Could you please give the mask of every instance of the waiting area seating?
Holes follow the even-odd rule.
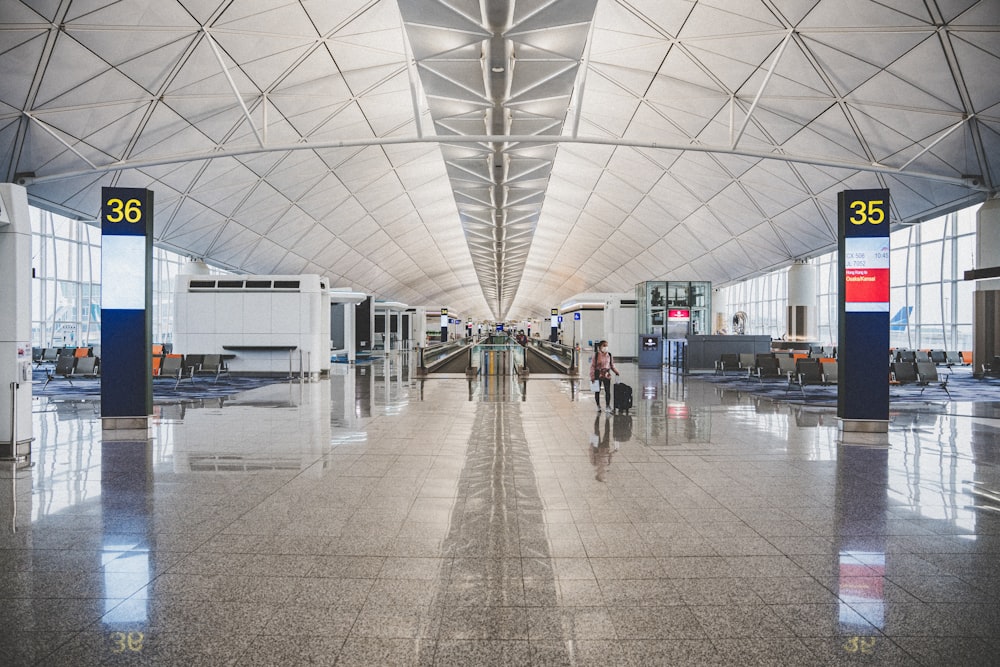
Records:
[[[80,358],[96,356],[94,346],[68,347],[32,347],[32,360],[36,368],[46,365],[51,365],[54,367],[61,356],[69,356]]]
[[[782,373],[777,360],[773,354],[758,354],[755,359],[754,366],[748,370],[748,379],[754,378],[761,383],[765,380],[781,379],[785,377]]]
[[[950,397],[951,395],[947,385],[950,377],[949,373],[939,374],[936,366],[931,360],[914,362],[900,361],[894,362],[891,367],[890,382],[897,385],[914,384],[921,387],[921,396],[927,387],[934,385],[941,389]]]
[[[44,386],[48,386],[51,381],[58,378],[66,379],[72,386],[72,378],[88,378],[95,379],[100,376],[100,359],[93,356],[78,356],[74,353],[65,353],[57,356],[54,368],[46,372],[47,379]]]
[[[219,354],[182,354],[170,353],[159,357],[153,356],[153,377],[169,378],[174,380],[174,389],[178,387],[182,381],[187,380],[193,383],[198,376],[209,375],[213,377],[213,384],[218,382],[221,377],[229,375],[229,370],[225,358]]]
[[[788,374],[788,385],[786,392],[794,386],[798,387],[805,397],[805,386],[826,386],[838,384],[838,364],[837,360],[829,358],[804,357],[795,360],[795,369]]]
[[[719,375],[725,375],[729,371],[739,371],[741,367],[738,353],[723,353],[715,363],[715,373]]]
[[[946,366],[950,368],[956,366],[969,366],[972,362],[972,351],[965,351],[934,349],[923,349],[915,350],[903,348],[890,349],[890,363],[897,362],[929,362],[939,366]]]

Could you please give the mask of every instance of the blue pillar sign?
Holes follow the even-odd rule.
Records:
[[[844,430],[886,431],[889,415],[888,351],[889,347],[889,295],[890,291],[889,262],[889,191],[885,189],[843,191],[838,194],[839,264],[838,416],[844,421]]]
[[[152,413],[152,314],[151,310],[152,278],[153,192],[145,189],[104,187],[102,191],[101,216],[102,225],[101,360],[101,412],[105,428],[119,428],[116,418],[148,418]],[[133,423],[121,428],[134,428]]]

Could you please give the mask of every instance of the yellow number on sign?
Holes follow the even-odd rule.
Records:
[[[124,653],[127,650],[131,652],[141,652],[143,649],[144,633],[136,631],[127,633],[123,632],[115,632],[111,633],[110,638],[112,642],[111,652],[118,654]]]
[[[869,201],[854,201],[849,204],[849,208],[853,209],[855,213],[847,219],[853,224],[858,225],[869,223],[875,225],[882,223],[885,219],[885,211],[883,205],[883,200],[873,200]]]
[[[141,203],[139,199],[130,199],[125,202],[117,198],[113,198],[106,201],[111,210],[106,217],[108,223],[117,223],[124,220],[130,223],[136,223],[140,221],[142,216]]]
[[[113,632],[110,637],[113,644],[111,651],[114,653],[123,653],[126,649],[126,634],[123,632]]]
[[[128,647],[131,652],[141,652],[143,648],[144,633],[140,632],[128,632]]]

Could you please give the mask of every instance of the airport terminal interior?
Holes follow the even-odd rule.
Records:
[[[1000,651],[1000,16],[996,0],[72,0],[4,0],[0,9],[0,665],[602,665],[997,665]],[[610,384],[592,381],[602,339],[612,355]]]

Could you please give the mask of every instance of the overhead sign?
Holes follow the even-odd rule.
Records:
[[[690,321],[690,309],[669,309],[668,312],[668,320],[683,321]]]
[[[576,321],[581,320],[581,313],[579,312],[575,312],[574,315],[574,320]]]

